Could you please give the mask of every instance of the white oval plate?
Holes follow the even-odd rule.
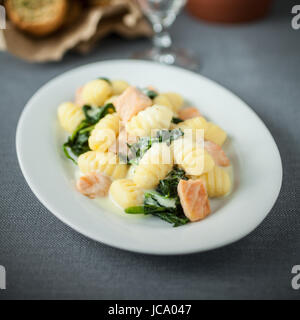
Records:
[[[175,67],[165,66],[149,62],[129,60],[117,60],[101,62],[84,66],[68,72],[54,79],[42,87],[28,102],[19,121],[16,137],[17,154],[22,171],[29,186],[44,206],[69,226],[88,237],[106,244],[123,249],[142,253],[161,254],[183,254],[208,250],[229,244],[245,236],[259,225],[274,205],[280,190],[282,178],[282,167],[279,151],[269,131],[255,113],[242,101],[228,90],[200,75]],[[61,102],[73,99],[76,88],[88,81],[101,76],[116,79],[124,79],[137,86],[153,85],[163,91],[172,91],[179,92],[194,105],[209,119],[213,120],[228,132],[229,136],[225,149],[232,161],[234,170],[234,185],[232,194],[220,200],[214,201],[212,214],[203,221],[189,224],[176,228],[154,217],[135,216],[110,212],[103,209],[95,202],[79,194],[75,189],[73,163],[64,157],[61,146],[65,138],[57,122],[57,107]]]

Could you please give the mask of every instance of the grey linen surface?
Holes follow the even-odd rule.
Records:
[[[224,26],[202,23],[182,13],[171,30],[175,43],[182,47],[192,48],[202,59],[202,67],[200,73],[218,82],[231,90],[248,103],[263,120],[273,135],[281,153],[284,175],[281,193],[271,212],[259,227],[249,235],[236,243],[213,251],[185,256],[156,256],[137,254],[119,250],[88,239],[69,228],[44,208],[34,195],[24,180],[17,161],[15,147],[15,133],[18,119],[25,104],[40,86],[61,73],[83,64],[107,59],[128,58],[133,51],[142,49],[151,44],[145,39],[126,41],[113,36],[104,41],[90,54],[83,57],[74,53],[68,54],[62,62],[36,65],[21,61],[5,53],[0,53],[0,146],[0,264],[7,268],[7,290],[0,290],[0,299],[61,299],[217,299],[299,299],[300,292],[291,288],[292,266],[300,263],[299,165],[300,161],[299,137],[300,117],[300,32],[291,28],[291,8],[294,1],[278,1],[268,19],[254,23],[236,26]],[[39,153],[37,145],[36,156],[43,157]]]

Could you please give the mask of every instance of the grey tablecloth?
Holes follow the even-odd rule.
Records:
[[[237,94],[249,104],[265,122],[276,140],[282,157],[284,172],[283,186],[277,203],[262,224],[248,236],[235,244],[209,252],[184,256],[165,257],[136,254],[119,250],[92,241],[77,233],[61,222],[42,206],[26,184],[18,165],[15,149],[15,132],[18,119],[25,103],[40,86],[58,74],[85,63],[114,58],[128,58],[133,51],[145,48],[149,44],[146,39],[127,41],[112,37],[104,41],[90,55],[82,57],[76,54],[68,54],[62,62],[38,65],[28,64],[4,53],[0,54],[0,103],[1,109],[0,128],[0,265],[5,266],[7,274],[7,290],[0,290],[0,299],[17,298],[52,298],[147,299],[199,299],[284,298],[300,299],[300,292],[291,288],[292,266],[300,263],[299,163],[300,159],[299,140],[300,114],[300,31],[291,30],[291,2],[281,1],[266,20],[251,24],[225,27],[201,23],[182,13],[172,28],[173,39],[179,46],[192,48],[202,59],[202,74],[217,81]]]

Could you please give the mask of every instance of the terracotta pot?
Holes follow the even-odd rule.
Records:
[[[236,23],[252,21],[264,17],[268,12],[271,6],[272,0],[188,0],[187,7],[189,13],[198,18],[205,20],[214,22],[231,23]]]

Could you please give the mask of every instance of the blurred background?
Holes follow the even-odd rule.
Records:
[[[300,107],[300,36],[296,16],[298,11],[291,12],[298,1],[282,0],[158,0],[147,1],[113,0],[68,1],[64,0],[8,0],[0,2],[6,7],[6,29],[0,30],[0,103],[3,112],[0,121],[0,178],[0,264],[7,268],[9,290],[0,293],[5,298],[42,298],[169,299],[299,299],[299,292],[291,288],[291,268],[300,262],[299,168],[300,158],[299,137]],[[281,153],[284,175],[281,193],[271,212],[259,227],[248,236],[236,243],[213,251],[188,256],[160,257],[130,253],[96,243],[80,235],[58,220],[40,204],[27,185],[18,166],[15,148],[15,131],[19,117],[27,101],[42,85],[61,73],[84,64],[111,59],[130,58],[134,56],[170,64],[178,64],[194,70],[226,87],[246,101],[265,123],[273,135]]]
[[[60,61],[70,51],[86,54],[97,48],[107,49],[107,43],[102,40],[109,35],[119,35],[121,39],[146,38],[152,38],[152,48],[138,52],[133,52],[130,56],[158,61],[164,63],[181,65],[188,68],[198,68],[201,58],[201,50],[205,50],[206,43],[202,41],[212,32],[219,30],[225,37],[229,31],[232,37],[239,30],[245,30],[245,26],[251,26],[262,23],[260,20],[274,18],[279,1],[267,0],[2,0],[0,3],[5,6],[7,20],[5,29],[1,30],[0,43],[0,49],[8,52],[30,62],[39,62]],[[287,5],[282,7],[286,13],[292,9],[288,1],[281,1]],[[184,9],[186,12],[180,16],[180,22],[175,22],[176,18]],[[125,57],[120,51],[118,57]],[[172,41],[172,36],[176,41],[175,46]],[[209,41],[216,41],[216,37]],[[128,40],[128,49],[131,44]],[[120,41],[120,45],[126,42]],[[173,27],[174,23],[178,26]]]

